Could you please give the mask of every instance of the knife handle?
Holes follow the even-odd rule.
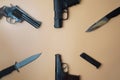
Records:
[[[1,78],[11,73],[15,70],[16,70],[15,66],[13,65],[1,71],[0,72],[0,78]]]
[[[109,19],[110,19],[120,14],[120,7],[117,8],[105,16]]]

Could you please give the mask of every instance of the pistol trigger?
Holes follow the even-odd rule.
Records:
[[[10,4],[11,7],[13,7],[13,4]]]
[[[63,20],[67,20],[69,17],[69,13],[68,9],[64,9],[64,10],[63,14],[64,12],[63,17],[64,15]]]
[[[16,22],[16,20],[12,18],[8,17],[7,19],[6,17],[6,21],[11,24],[15,24]]]

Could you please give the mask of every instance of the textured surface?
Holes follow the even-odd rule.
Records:
[[[85,32],[93,23],[97,21],[111,11],[119,6],[120,6],[120,0],[81,0],[81,4],[69,8],[70,16],[68,20],[63,22],[64,23],[63,28],[59,29],[55,29],[54,26],[54,17],[53,0],[0,0],[0,6],[6,5],[8,6],[11,2],[13,5],[17,5],[19,6],[28,13],[32,16],[41,21],[42,23],[41,27],[39,29],[35,29],[35,28],[26,22],[20,23],[15,24],[15,25],[7,23],[5,18],[1,19],[0,22],[0,70],[1,70],[9,66],[14,64],[15,61],[19,61],[31,55],[38,53],[42,53],[42,54],[39,59],[30,64],[25,67],[20,69],[20,74],[16,71],[9,75],[3,78],[2,80],[55,80],[55,54],[59,53],[60,54],[62,55],[62,61],[69,64],[70,70],[70,74],[80,75],[81,76],[81,80],[120,80],[120,75],[119,77],[120,71],[120,20],[120,16],[118,16],[112,19],[106,24],[100,28],[92,32],[88,33]],[[93,57],[97,60],[102,63],[101,67],[98,69],[88,63],[83,59],[78,56],[83,52],[85,52]]]

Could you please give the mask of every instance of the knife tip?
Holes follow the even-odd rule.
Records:
[[[42,53],[38,53],[39,57]]]
[[[39,57],[40,57],[42,53],[37,53],[36,56]]]
[[[91,32],[91,29],[88,29],[84,32]]]

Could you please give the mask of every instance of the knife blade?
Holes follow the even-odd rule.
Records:
[[[86,30],[86,32],[90,32],[95,30],[107,23],[111,18],[115,17],[120,14],[120,7],[119,7],[115,9],[102,18],[91,26]]]
[[[38,58],[41,54],[41,53],[33,55],[32,56],[25,59],[19,62],[18,62],[11,66],[1,71],[0,72],[0,78],[1,78],[11,73],[16,70],[18,71],[19,68],[21,68],[26,65],[32,62]]]

